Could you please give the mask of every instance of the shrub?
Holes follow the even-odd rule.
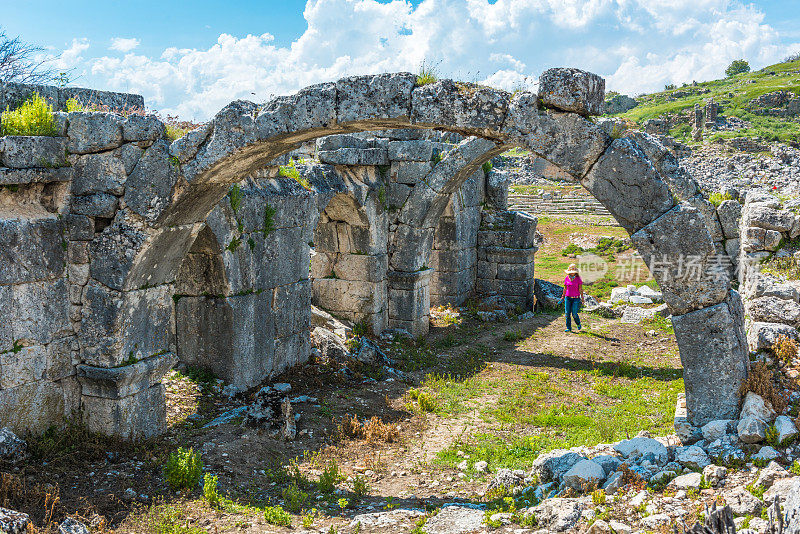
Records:
[[[353,477],[351,484],[352,486],[352,490],[356,500],[360,500],[369,492],[369,487],[367,483],[365,478],[360,475],[357,475]]]
[[[798,355],[798,345],[796,341],[784,335],[779,335],[772,346],[772,351],[778,359],[788,364]]]
[[[22,105],[13,111],[8,106],[0,118],[0,134],[4,135],[35,136],[53,136],[57,134],[56,125],[51,106],[38,93],[34,93]]]
[[[299,513],[308,499],[308,494],[300,489],[296,482],[293,482],[292,484],[282,490],[282,495],[285,508],[294,513]]]
[[[571,242],[569,245],[562,250],[562,255],[565,256],[582,253],[584,250],[583,248]]]
[[[195,453],[192,448],[187,449],[180,447],[177,451],[171,454],[164,470],[166,481],[173,490],[185,490],[190,491],[198,486],[202,473],[203,464],[199,453]]]
[[[598,489],[592,492],[592,500],[595,505],[605,504],[606,500],[606,492],[602,489]]]
[[[207,473],[204,478],[203,493],[203,497],[210,506],[216,508],[219,504],[220,498],[217,487],[218,485],[218,477]]]
[[[737,59],[732,62],[727,68],[725,72],[726,76],[730,77],[734,76],[738,74],[750,72],[750,68],[749,64],[746,60],[742,59]]]
[[[311,190],[312,188],[311,183],[305,178],[301,177],[294,160],[291,160],[289,164],[281,166],[279,166],[279,174],[280,176],[293,179],[302,187],[307,190]]]
[[[396,442],[399,438],[399,432],[396,425],[392,423],[384,423],[381,418],[377,416],[373,416],[370,420],[362,425],[362,431],[364,439],[369,443],[374,444],[383,442],[387,443]]]
[[[503,340],[509,342],[515,342],[520,340],[524,338],[524,336],[520,330],[508,330],[503,335]]]
[[[291,515],[279,506],[270,506],[265,508],[264,513],[265,521],[270,524],[280,526],[291,526]]]
[[[492,171],[493,167],[493,165],[491,161],[487,161],[482,164],[482,169],[484,174],[487,175]]]
[[[438,402],[436,398],[424,391],[417,389],[409,389],[408,394],[412,401],[416,401],[420,411],[425,412],[434,412],[438,407]]]
[[[750,371],[746,380],[741,386],[739,392],[742,397],[751,391],[770,402],[777,413],[782,413],[788,404],[786,398],[774,387],[773,380],[773,371],[770,369],[765,361],[760,361],[751,366]]]
[[[416,82],[417,86],[422,86],[435,83],[438,79],[435,67],[429,64],[425,64],[424,60],[418,72]]]
[[[335,489],[335,484],[341,480],[342,476],[336,461],[330,461],[328,464],[320,475],[318,483],[318,488],[320,492],[327,494],[333,493]]]
[[[709,200],[715,207],[719,207],[722,202],[728,200],[735,200],[729,193],[714,192],[709,196]]]
[[[79,112],[84,111],[84,106],[76,98],[72,97],[66,101],[66,110],[68,113],[75,112]]]

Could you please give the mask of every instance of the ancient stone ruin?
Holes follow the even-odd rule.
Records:
[[[590,117],[601,112],[605,83],[598,76],[574,69],[551,69],[541,76],[539,94],[507,92],[444,80],[418,87],[414,75],[402,73],[352,77],[315,86],[261,105],[239,100],[228,105],[209,122],[170,144],[162,123],[152,115],[87,112],[58,113],[59,137],[0,137],[0,302],[6,319],[0,327],[0,426],[35,432],[78,412],[91,430],[127,438],[143,438],[162,432],[165,419],[163,375],[179,360],[208,367],[235,387],[248,388],[308,358],[311,302],[364,325],[375,333],[394,327],[418,336],[427,332],[430,303],[459,303],[471,295],[500,295],[526,309],[532,305],[536,218],[506,209],[506,184],[493,181],[482,165],[510,147],[526,148],[579,181],[623,226],[657,278],[672,317],[684,369],[688,426],[694,428],[716,419],[735,419],[748,363],[741,299],[731,288],[729,271],[712,268],[726,245],[714,209],[670,153],[653,136],[637,132],[621,138]],[[16,102],[35,88],[6,84],[0,102]],[[59,88],[37,89],[57,105],[69,97]],[[95,98],[136,102],[138,98],[98,93]],[[320,163],[297,163],[302,153],[315,153]],[[689,256],[696,270],[683,268]]]

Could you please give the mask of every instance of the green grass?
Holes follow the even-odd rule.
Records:
[[[750,137],[759,136],[770,141],[795,142],[800,141],[800,123],[785,119],[756,115],[747,110],[747,104],[752,100],[764,94],[780,90],[785,90],[800,95],[800,60],[765,67],[758,71],[740,74],[728,78],[698,83],[696,87],[690,85],[647,95],[638,98],[639,105],[631,110],[617,115],[640,124],[649,119],[657,118],[667,113],[675,114],[692,109],[695,104],[704,105],[706,101],[712,98],[723,107],[723,115],[736,117],[752,122],[752,127],[734,132],[719,132],[711,138]],[[690,130],[684,126],[671,133],[680,139],[689,141]],[[709,93],[699,94],[692,94],[680,97],[672,96],[677,92],[691,91],[698,88],[709,89]]]
[[[0,135],[29,136],[54,136],[58,134],[52,108],[38,93],[34,94],[13,112],[8,106],[0,117]]]
[[[417,75],[416,84],[418,86],[422,86],[435,83],[438,79],[438,75],[434,66],[427,64],[423,61],[421,66]]]

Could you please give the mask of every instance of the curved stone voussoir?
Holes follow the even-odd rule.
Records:
[[[679,163],[677,159],[655,136],[636,130],[626,132],[625,137],[632,138],[644,153],[667,184],[669,188],[679,201],[685,201],[699,194],[699,186],[695,180]]]
[[[143,153],[126,182],[124,198],[125,203],[131,210],[144,218],[148,222],[155,222],[169,206],[172,200],[173,188],[178,179],[179,173],[178,167],[170,161],[169,146],[166,141],[156,141],[150,148]]]
[[[523,146],[577,178],[583,177],[611,143],[611,139],[601,128],[578,114],[539,109],[537,95],[527,92],[516,93],[509,105],[509,110],[502,129],[506,143]]]
[[[395,233],[394,244],[407,243],[415,243],[415,246],[398,246],[390,258],[390,267],[396,271],[409,273],[418,271],[426,266],[433,244],[435,233],[435,228],[421,228],[415,227],[405,224],[400,224]]]
[[[628,138],[621,138],[614,141],[588,173],[581,181],[582,185],[600,202],[607,208],[624,229],[632,234],[671,209],[675,203],[673,196],[666,184],[643,152],[633,140]]]
[[[601,115],[605,97],[605,80],[598,75],[575,68],[551,68],[541,74],[539,80],[539,97],[545,106],[552,107],[560,110],[574,112],[584,115]]]
[[[256,139],[255,130],[255,118],[257,111],[257,105],[248,101],[237,100],[224,107],[211,121],[211,133],[192,159],[186,162],[182,167],[183,173],[188,182],[196,182],[231,181],[229,165],[234,162],[224,161],[230,156],[253,144]],[[244,172],[240,176],[248,174]]]
[[[743,326],[743,308],[738,292],[731,290],[725,302],[682,315],[673,315],[672,320],[684,370],[688,419],[695,426],[699,427],[713,420],[738,418],[739,386],[747,377],[748,361],[747,343]]]
[[[355,76],[342,79],[336,82],[337,99],[336,110],[336,117],[339,125],[366,129],[393,128],[406,126],[410,123],[411,95],[416,82],[416,76],[409,73],[391,73],[367,76]]]
[[[162,228],[149,238],[146,243],[136,249],[137,255],[130,270],[125,285],[125,289],[133,289],[169,283],[173,282],[180,266],[188,251],[204,224],[204,222],[186,225]]]
[[[299,142],[316,137],[322,132],[336,133],[336,107],[337,89],[335,83],[324,83],[305,88],[292,95],[277,97],[262,107],[256,119],[256,136],[261,141],[280,141],[284,143],[292,143]]]
[[[497,139],[508,111],[510,95],[506,92],[472,84],[458,83],[448,80],[440,80],[435,83],[414,88],[411,97],[412,102],[411,123],[419,127],[438,128],[445,127],[468,136],[481,136]]]
[[[199,148],[207,139],[213,128],[213,124],[210,122],[188,132],[180,138],[172,142],[169,149],[170,155],[174,157],[181,163],[185,163],[195,156]]]
[[[718,256],[701,213],[691,206],[680,204],[631,236],[631,241],[641,255],[659,285],[671,314],[681,314],[720,303],[725,299],[729,289],[728,264]]]

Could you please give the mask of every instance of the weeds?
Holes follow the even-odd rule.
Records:
[[[412,389],[408,390],[407,394],[412,403],[412,407],[414,402],[416,403],[416,408],[423,413],[430,412],[435,412],[439,405],[437,399],[428,393],[420,389]]]
[[[293,483],[282,489],[282,496],[285,508],[291,512],[296,513],[300,513],[308,499],[309,495],[301,489],[295,481]]]
[[[278,526],[291,526],[291,515],[279,506],[270,506],[265,508],[264,513],[264,518],[267,523]]]
[[[779,335],[776,339],[772,346],[772,351],[778,359],[788,365],[798,355],[798,345],[796,341],[785,335]]]
[[[294,180],[302,187],[307,190],[311,190],[312,188],[311,184],[308,179],[301,177],[294,160],[292,160],[286,165],[279,166],[279,175],[283,177],[290,178]]]
[[[320,492],[324,494],[330,494],[334,492],[336,484],[343,478],[337,463],[334,461],[330,461],[321,474],[317,485]]]
[[[34,93],[23,104],[13,111],[8,106],[0,117],[0,134],[4,136],[8,135],[25,136],[54,136],[58,134],[52,108],[38,93]]]
[[[741,385],[739,393],[743,396],[752,391],[771,403],[777,413],[782,413],[787,405],[787,399],[774,387],[773,372],[764,360],[751,365],[746,381]]]
[[[729,193],[713,192],[709,197],[709,202],[716,207],[720,207],[719,206],[722,202],[728,200],[735,200]]]
[[[435,67],[429,64],[426,64],[424,60],[418,72],[416,82],[416,86],[422,86],[435,83],[438,79],[437,71]]]
[[[177,451],[171,454],[167,463],[164,468],[164,472],[166,480],[170,487],[174,490],[180,490],[191,491],[198,486],[202,473],[203,464],[199,453],[195,453],[192,448],[187,449],[180,447]]]
[[[220,503],[220,496],[218,492],[218,477],[210,474],[206,474],[204,479],[203,490],[203,499],[213,508],[217,508]]]

